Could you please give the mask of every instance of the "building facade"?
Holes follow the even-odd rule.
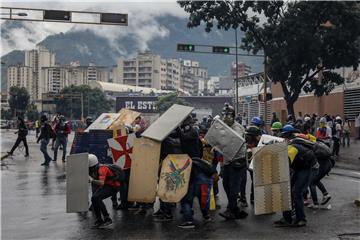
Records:
[[[189,93],[194,96],[199,95],[207,91],[208,72],[209,71],[205,68],[200,67],[200,63],[196,61],[188,60],[181,60],[181,82],[180,86],[182,90]],[[199,82],[203,82],[200,85]]]
[[[243,77],[248,76],[251,72],[251,67],[242,62],[238,62],[238,77]],[[236,63],[234,62],[232,62],[230,70],[231,76],[234,79],[236,79]]]
[[[9,91],[12,86],[25,87],[28,91],[31,98],[32,100],[33,95],[31,90],[33,89],[33,69],[30,67],[18,65],[19,66],[12,66],[8,67],[7,72],[7,92],[10,92]]]
[[[130,59],[126,60],[122,58],[118,60],[116,67],[113,68],[112,75],[114,83],[124,84],[134,86],[144,87],[167,90],[174,90],[180,88],[180,64],[178,60],[174,59],[162,59],[159,54],[154,54],[150,52],[144,52],[146,53],[141,53],[135,58]]]

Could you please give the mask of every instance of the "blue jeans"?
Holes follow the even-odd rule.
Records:
[[[310,169],[299,170],[295,171],[291,181],[292,181],[292,195],[293,205],[295,209],[296,217],[296,222],[301,221],[301,220],[306,221],[306,218],[304,210],[303,194],[306,189],[308,188],[309,184],[309,180],[311,176],[311,169],[309,168]],[[291,223],[292,222],[292,218],[291,211],[285,211],[284,213],[283,211],[283,216],[286,221]]]
[[[203,217],[207,217],[209,214],[210,200],[210,196],[211,184],[206,183],[200,184],[190,183],[189,186],[188,191],[184,198],[181,201],[181,207],[184,221],[188,221],[192,222],[193,220],[193,210],[192,212],[193,202],[194,198],[197,197],[199,202],[200,207]]]
[[[68,137],[57,137],[56,140],[54,150],[54,159],[56,162],[57,158],[57,154],[59,146],[62,145],[63,149],[63,153],[62,160],[65,161],[66,154],[67,138]]]
[[[47,151],[47,146],[49,143],[49,139],[41,139],[40,150],[43,153],[45,161],[44,163],[47,164],[49,164],[50,160],[51,162],[51,157],[49,155]]]
[[[234,213],[239,211],[239,209],[237,205],[237,198],[240,191],[241,181],[241,173],[243,169],[242,168],[234,167],[230,164],[224,166],[223,175],[223,186],[227,196],[228,200],[228,207],[227,205],[228,210],[229,210]],[[245,167],[245,171],[246,173],[246,169]]]

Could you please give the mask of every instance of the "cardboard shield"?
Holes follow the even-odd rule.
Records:
[[[185,106],[176,104],[174,104],[164,113],[152,124],[142,133],[142,136],[158,141],[162,141],[190,114],[194,108],[192,107]]]
[[[224,156],[225,161],[234,159],[239,153],[242,146],[244,146],[245,140],[239,133],[235,131],[222,121],[217,118],[213,123],[205,136],[205,138],[210,145],[214,147],[217,151],[221,152]]]
[[[164,160],[162,164],[158,189],[158,195],[162,201],[167,202],[176,203],[180,201],[186,194],[188,190],[188,186],[190,178],[192,163],[191,158],[186,154],[169,154]]]
[[[127,169],[131,168],[131,161],[133,150],[133,142],[135,137],[134,133],[129,135],[112,138],[107,140],[111,151],[113,162],[115,164],[119,166],[123,169]]]
[[[118,113],[103,113],[85,130],[85,132],[89,132],[89,130],[103,130],[108,129],[108,127],[121,115]]]
[[[75,154],[67,156],[66,171],[66,212],[69,213],[80,212],[84,212],[88,211],[88,189],[89,185],[88,180],[89,180],[88,169],[88,153],[81,153],[79,154]]]
[[[141,115],[141,113],[127,109],[123,108],[118,112],[119,116],[109,127],[108,129],[113,130],[121,129],[123,125],[124,126],[127,125],[131,125],[135,120],[137,117]]]
[[[154,202],[156,197],[156,192],[158,176],[161,143],[147,138],[135,138],[134,143],[130,176],[128,197],[128,201],[132,201],[150,203]]]
[[[286,143],[273,143],[275,144],[266,145],[257,150],[253,158],[254,181],[255,213],[257,215],[281,211],[291,210],[291,197],[290,186],[289,165],[287,149]]]

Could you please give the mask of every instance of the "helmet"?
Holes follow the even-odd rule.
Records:
[[[294,127],[292,125],[288,124],[286,125],[282,128],[282,129],[281,133],[283,134],[292,133],[296,131]]]
[[[248,135],[254,136],[258,136],[262,135],[261,131],[258,127],[254,126],[249,126],[246,130],[245,134]]]
[[[326,122],[326,119],[327,118],[323,117],[319,119],[321,120],[318,122],[323,123],[325,124]]]
[[[221,116],[217,115],[212,119],[217,120],[215,119],[220,119],[220,117]]]
[[[61,121],[65,122],[65,117],[62,115],[59,116],[59,121]]]
[[[46,116],[47,115],[42,115],[40,119],[43,123],[44,122],[48,120]]]
[[[312,119],[310,117],[306,116],[304,119],[305,122],[310,121]]]
[[[271,127],[271,130],[281,130],[282,128],[282,123],[280,122],[274,122]]]
[[[262,120],[258,117],[256,116],[252,118],[251,123],[258,126],[262,125]]]
[[[338,116],[334,119],[337,120],[342,120],[340,116]]]
[[[93,154],[89,154],[88,156],[89,164],[89,168],[92,167],[96,166],[99,162],[98,163],[98,158]]]

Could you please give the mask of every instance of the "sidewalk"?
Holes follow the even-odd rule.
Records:
[[[341,144],[339,158],[336,163],[336,167],[346,169],[348,169],[360,171],[360,158],[359,160],[360,154],[360,140],[355,140],[355,138],[351,138],[350,145],[350,147],[345,146],[343,148]]]

